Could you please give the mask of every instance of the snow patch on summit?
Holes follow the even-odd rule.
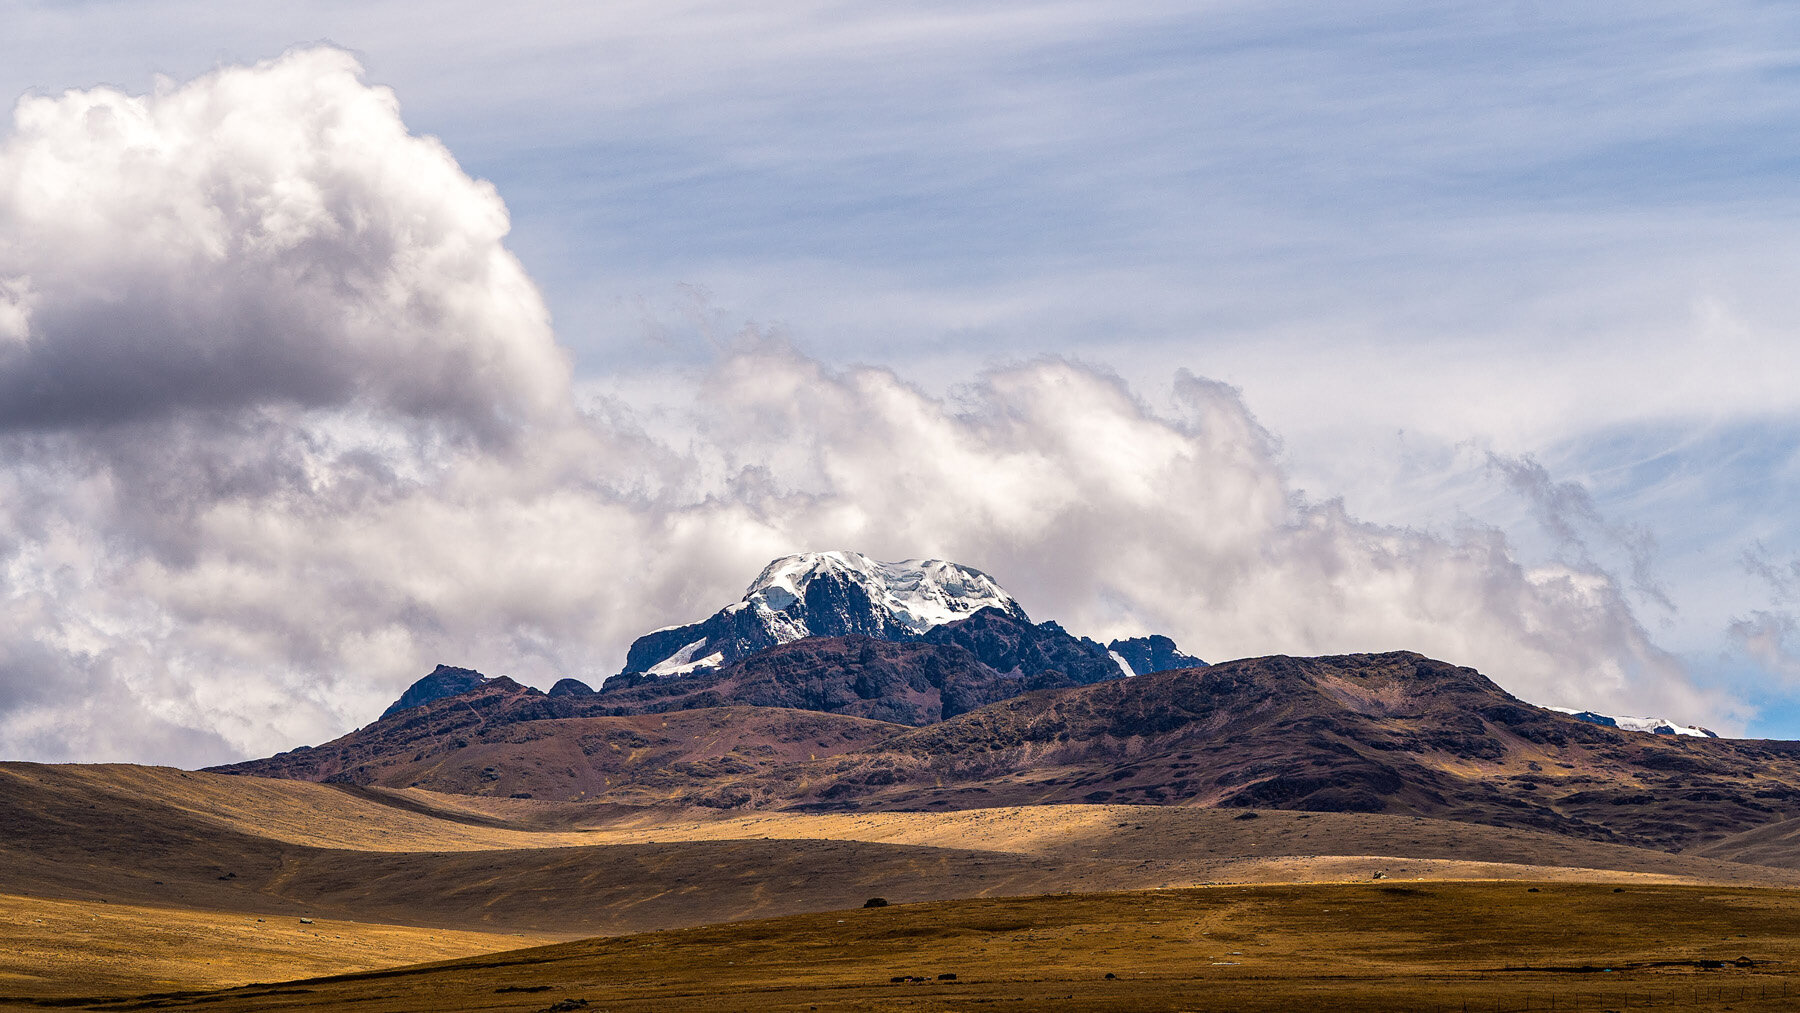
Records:
[[[767,564],[742,597],[701,622],[654,631],[632,643],[622,675],[671,676],[726,666],[757,651],[813,636],[859,635],[894,641],[915,640],[937,627],[968,618],[989,607],[1025,622],[1030,621],[1015,599],[988,575],[976,569],[937,559],[912,559],[893,562],[878,561],[860,553],[840,550],[783,556]]]
[[[811,635],[807,625],[790,614],[792,606],[805,599],[808,586],[822,577],[838,577],[863,588],[877,613],[885,613],[889,621],[915,634],[964,618],[988,606],[1021,616],[1023,612],[1014,598],[982,571],[941,560],[913,559],[891,562],[878,561],[860,553],[840,550],[792,555],[772,561],[747,589],[743,602],[768,617],[771,632],[784,643]]]

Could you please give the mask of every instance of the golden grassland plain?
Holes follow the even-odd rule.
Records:
[[[397,806],[386,797],[313,782],[230,776],[126,764],[60,765],[0,764],[0,778],[12,778],[69,798],[84,797],[103,804],[108,801],[147,802],[230,829],[289,844],[368,851],[459,851],[568,846],[597,843],[590,835],[514,829],[494,820],[460,822],[433,811]]]
[[[1341,856],[1398,856],[1442,861],[1603,870],[1800,887],[1800,872],[1728,861],[1717,849],[1690,856],[1573,839],[1553,834],[1405,816],[1264,811],[1260,821],[1246,821],[1242,811],[1164,806],[1071,804],[999,807],[946,812],[759,813],[733,816],[706,809],[641,808],[457,796],[420,790],[354,789],[343,786],[125,765],[48,765],[0,763],[0,797],[6,796],[9,780],[105,809],[154,807],[256,838],[315,848],[372,853],[441,853],[754,840],[831,841],[974,850],[1025,856],[1171,865],[1168,885],[1190,878],[1257,878],[1244,860]]]
[[[615,1011],[971,1010],[975,1009],[1341,1011],[1720,1009],[1785,1011],[1800,1006],[1800,895],[1794,891],[1716,886],[1386,881],[1363,884],[1216,887],[1128,893],[973,899],[844,911],[574,942],[365,974],[137,1000],[94,994],[81,1005],[93,1009],[354,1010],[376,1013],[574,1009]]]
[[[298,918],[192,911],[159,907],[0,895],[0,995],[54,996],[108,990],[144,991],[234,985],[255,977],[294,978],[372,969],[516,948],[550,940],[532,934],[467,932],[319,918],[303,924]]]
[[[1005,1001],[1013,1008],[1176,1009],[1318,1008],[1429,1009],[1460,994],[1505,1003],[1614,990],[1645,1003],[1684,984],[1695,1003],[1704,988],[1789,988],[1787,939],[1800,937],[1800,872],[1593,842],[1524,830],[1400,816],[1111,805],[1016,806],[954,812],[747,813],[490,799],[124,766],[0,765],[0,994],[12,1008],[368,972],[375,977],[206,996],[203,1008],[544,1009],[565,997],[612,1009],[688,1009],[709,993],[740,1009],[872,1008],[965,1009]],[[477,954],[471,965],[399,973],[380,969]],[[1748,957],[1757,963],[1708,969],[1678,962]],[[1505,965],[1588,965],[1614,969],[1511,971]],[[897,903],[865,912],[857,905],[877,894]],[[1782,849],[1786,838],[1764,834],[1754,847]],[[552,941],[564,947],[511,954],[519,946]],[[201,1002],[171,995],[154,1006]]]

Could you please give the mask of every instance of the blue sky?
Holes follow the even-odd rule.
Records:
[[[507,244],[542,291],[581,386],[653,409],[674,378],[698,376],[745,327],[781,337],[823,364],[888,366],[926,390],[953,395],[983,369],[1050,354],[1113,371],[1159,405],[1180,368],[1228,383],[1281,443],[1281,464],[1296,489],[1376,523],[1449,533],[1473,523],[1502,529],[1523,558],[1574,561],[1616,576],[1653,641],[1681,658],[1691,678],[1754,705],[1749,731],[1800,738],[1800,665],[1781,651],[1754,659],[1727,633],[1732,621],[1795,608],[1745,558],[1784,563],[1800,554],[1790,506],[1800,491],[1800,301],[1794,296],[1800,210],[1800,9],[1779,3],[1019,3],[517,4],[298,3],[271,10],[153,0],[142,3],[1,3],[0,91],[12,96],[112,84],[132,94],[322,41],[354,52],[369,83],[393,88],[408,129],[440,138],[468,174],[492,182],[513,217]],[[1567,494],[1548,506],[1517,479],[1522,461]]]

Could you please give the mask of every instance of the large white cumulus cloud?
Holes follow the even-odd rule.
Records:
[[[369,717],[435,661],[465,664],[543,684],[563,674],[600,681],[636,634],[717,609],[771,556],[806,548],[852,547],[888,558],[937,554],[992,571],[1038,615],[1098,636],[1163,631],[1204,657],[1409,648],[1480,667],[1526,698],[1717,720],[1728,703],[1697,693],[1635,621],[1619,581],[1593,565],[1524,566],[1493,529],[1434,534],[1375,526],[1294,491],[1275,445],[1232,389],[1184,373],[1152,403],[1101,370],[1052,359],[996,369],[945,399],[878,368],[836,369],[752,336],[692,383],[690,405],[649,436],[618,405],[578,412],[540,300],[504,246],[505,210],[491,189],[467,178],[438,144],[408,135],[391,94],[363,84],[348,56],[323,49],[215,74],[141,98],[101,90],[25,101],[0,156],[0,757],[216,761],[321,739]]]
[[[1113,377],[1065,362],[1049,361],[991,372],[952,405],[926,396],[885,371],[867,370],[839,375],[790,355],[747,355],[721,368],[708,395],[717,418],[711,431],[751,461],[787,463],[769,479],[775,488],[825,491],[811,498],[768,496],[762,514],[802,538],[828,538],[890,554],[926,552],[974,562],[1000,574],[1036,610],[1088,632],[1111,636],[1163,630],[1210,660],[1253,654],[1412,649],[1481,667],[1528,700],[1721,715],[1721,703],[1693,690],[1678,662],[1655,646],[1637,620],[1620,579],[1592,564],[1523,565],[1498,530],[1473,525],[1445,535],[1359,522],[1334,501],[1312,502],[1292,489],[1279,463],[1278,448],[1231,388],[1187,374],[1176,378],[1167,409],[1153,410]]]
[[[568,374],[537,291],[501,241],[508,228],[507,210],[491,186],[467,178],[440,143],[408,135],[391,92],[363,85],[351,56],[316,48],[253,67],[236,67],[138,98],[105,88],[22,100],[0,159],[0,427],[31,428],[141,420],[196,407],[232,408],[272,401],[311,407],[364,399],[406,415],[454,419],[484,436],[561,405]]]

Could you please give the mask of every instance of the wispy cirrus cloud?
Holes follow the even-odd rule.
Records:
[[[1759,544],[1743,554],[1742,569],[1765,586],[1768,596],[1765,606],[1733,618],[1727,626],[1726,635],[1731,648],[1749,659],[1763,671],[1774,675],[1790,686],[1800,686],[1800,557],[1783,560],[1773,558],[1767,549]]]

